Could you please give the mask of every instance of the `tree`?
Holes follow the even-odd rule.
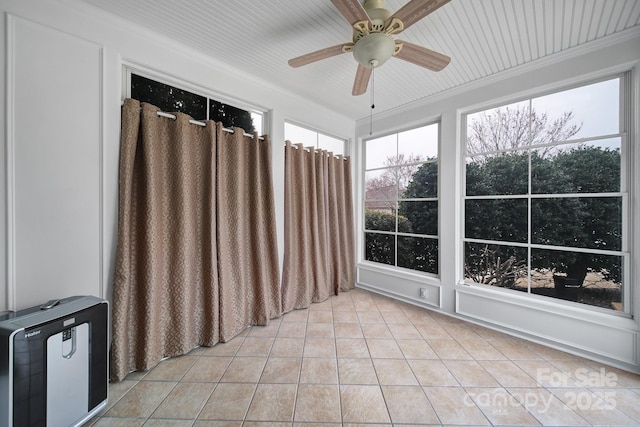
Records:
[[[424,160],[423,156],[399,154],[394,156],[389,156],[384,163],[385,168],[383,173],[377,177],[369,180],[365,184],[366,195],[365,210],[365,230],[373,230],[406,233],[413,232],[411,223],[403,214],[396,215],[399,203],[398,199],[404,197],[405,189],[409,186],[416,171]],[[415,242],[409,238],[397,238],[393,235],[371,232],[367,232],[365,239],[365,259],[391,265],[397,265],[401,267],[425,270],[426,262],[416,266],[412,259]]]
[[[467,153],[476,153],[494,152],[506,149],[513,149],[526,146],[530,143],[535,145],[567,140],[579,132],[582,125],[573,124],[574,116],[572,112],[566,112],[552,122],[546,113],[537,113],[534,109],[530,110],[528,106],[497,108],[488,113],[484,111],[469,121],[467,135]],[[542,149],[542,156],[553,150],[552,146]]]
[[[411,201],[401,201],[399,204],[399,214],[407,218],[411,225],[414,233],[419,234],[437,235],[438,231],[438,201],[425,201],[421,202]],[[435,198],[438,194],[438,164],[435,162],[429,162],[421,165],[414,173],[403,195],[403,199],[412,199]]]
[[[515,288],[517,284],[518,279],[527,275],[527,268],[526,255],[522,248],[512,247],[503,247],[496,245],[485,245],[474,243],[465,244],[465,276],[470,279],[475,283],[487,284],[500,287]]]
[[[213,120],[217,122],[222,122],[224,127],[231,128],[237,127],[242,128],[246,133],[251,133],[255,131],[255,129],[250,112],[218,101],[210,100],[210,120]]]
[[[532,241],[540,244],[610,250],[621,250],[622,236],[622,202],[619,196],[613,197],[585,197],[546,199],[540,199],[531,216],[538,219],[532,223]],[[540,183],[540,192],[550,192],[575,194],[617,192],[620,188],[620,154],[618,150],[603,149],[599,147],[586,146],[559,153],[547,161],[556,174]],[[582,285],[588,271],[595,271],[601,273],[605,279],[620,283],[622,276],[622,265],[613,262],[611,256],[597,254],[574,252],[558,252],[544,260],[533,260],[534,264],[549,264],[554,270],[565,273]]]
[[[375,200],[376,202],[368,202],[366,206],[372,208],[381,208],[391,212],[395,212],[397,208],[397,201],[402,195],[409,184],[414,174],[424,160],[424,156],[412,154],[407,156],[404,153],[387,157],[384,163],[385,170],[380,176],[370,179],[365,182],[366,200]]]
[[[189,115],[196,120],[205,120],[207,116],[207,98],[163,83],[161,83],[132,73],[131,78],[131,97],[141,102],[145,102],[153,105],[166,112],[181,112]]]
[[[438,235],[438,202],[426,200],[407,200],[411,199],[421,199],[436,198],[438,194],[438,163],[434,161],[427,161],[414,170],[399,203],[399,218],[406,218],[411,228],[410,232],[414,234]],[[438,238],[411,236],[398,236],[398,266],[420,271],[438,274]]]
[[[579,197],[581,193],[619,192],[620,178],[620,153],[616,150],[603,149],[599,147],[579,147],[544,157],[531,153],[532,189],[534,194],[571,194],[576,196],[537,198],[531,199],[531,211],[530,238],[532,243],[556,247],[621,250],[621,199],[617,196],[596,198],[592,197]],[[488,158],[480,162],[470,163],[467,168],[467,192],[472,195],[488,195],[499,194],[505,196],[498,199],[470,199],[465,202],[465,237],[474,238],[526,243],[528,238],[527,201],[521,198],[509,198],[509,194],[527,194],[500,188],[513,182],[518,187],[518,179],[529,155],[511,153]],[[612,260],[612,256],[570,251],[536,249],[532,251],[532,269],[550,269],[556,273],[564,273],[582,285],[588,271],[600,272],[607,280],[620,282],[622,273],[622,266]],[[504,247],[500,250],[468,245],[465,252],[465,264],[468,277],[489,277],[493,274],[487,269],[515,256]],[[515,262],[504,266],[508,267],[522,265]],[[504,275],[516,272],[503,270]],[[525,259],[516,257],[514,261]],[[512,284],[509,280],[503,283]]]
[[[134,74],[131,74],[131,97],[142,102],[150,103],[166,112],[181,112],[189,115],[196,120],[205,120],[207,116],[207,97],[199,95]],[[210,99],[209,114],[209,119],[223,124],[224,127],[231,128],[237,127],[242,128],[245,132],[252,133],[255,129],[250,112],[221,102]]]
[[[533,194],[575,194],[575,197],[532,198],[531,211],[530,238],[532,243],[558,247],[621,250],[621,202],[619,197],[579,197],[581,193],[596,193],[617,192],[620,188],[620,151],[590,146],[562,150],[554,147],[541,148],[531,152],[517,150],[531,144],[544,144],[571,139],[582,127],[573,123],[573,113],[566,112],[552,122],[546,114],[529,111],[529,107],[506,107],[477,115],[469,123],[467,146],[471,157],[466,170],[467,195],[474,196],[502,195],[506,197],[467,200],[465,208],[465,237],[515,242],[527,242],[529,230],[524,199],[508,196],[528,194],[529,166],[531,170],[531,190]],[[532,250],[532,269],[546,269],[565,274],[582,284],[588,271],[598,271],[608,280],[621,281],[621,265],[609,256],[572,251],[550,250]],[[512,251],[515,247],[492,245],[467,244],[465,248],[465,261],[466,275],[478,280],[489,280],[509,286],[513,285],[512,277],[516,277],[526,255]],[[485,156],[480,153],[492,153]]]
[[[397,182],[398,187],[402,193],[407,187],[411,181],[416,171],[420,166],[420,163],[425,160],[423,156],[416,154],[411,154],[407,156],[402,153],[397,155],[388,157],[384,164],[388,169],[384,172],[391,178],[393,182]]]
[[[365,259],[371,261],[392,265],[395,265],[395,235],[371,232],[366,233],[365,252]],[[365,209],[365,230],[392,231],[393,233],[396,229],[396,215],[378,210],[373,210]],[[405,217],[398,216],[397,220],[398,232],[411,233],[411,224]],[[398,245],[398,252],[399,256],[407,252],[406,248],[400,243]]]

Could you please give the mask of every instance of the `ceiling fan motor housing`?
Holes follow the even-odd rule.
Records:
[[[384,7],[384,0],[366,0],[363,6],[369,17],[372,23],[372,32],[382,32],[384,29],[384,25],[387,19],[391,16],[391,12]]]
[[[370,68],[374,68],[382,65],[393,55],[396,49],[395,41],[392,36],[383,32],[386,20],[391,16],[391,12],[384,8],[384,0],[366,0],[364,3],[364,8],[371,21],[372,25],[371,31],[367,33],[358,31],[354,32],[354,42],[353,53],[357,62],[363,66]]]

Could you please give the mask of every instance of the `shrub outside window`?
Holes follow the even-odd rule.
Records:
[[[151,79],[131,72],[130,97],[139,101],[149,103],[156,106],[166,113],[179,112],[187,114],[195,120],[211,120],[222,123],[224,127],[229,128],[238,127],[249,133],[256,131],[260,134],[264,133],[263,124],[263,114],[260,112],[247,110],[224,103],[203,95],[198,94]]]
[[[466,145],[464,215],[464,282],[493,286],[610,309],[629,312],[625,264],[629,260],[625,206],[628,198],[625,167],[626,141],[623,102],[625,76],[603,81],[466,115]]]
[[[365,141],[364,203],[364,239],[365,249],[364,260],[436,275],[439,273],[438,172],[439,123],[429,125],[390,135]]]

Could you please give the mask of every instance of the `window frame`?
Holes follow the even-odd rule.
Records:
[[[416,275],[426,278],[440,280],[442,272],[441,251],[441,210],[442,206],[441,195],[441,155],[442,133],[442,122],[439,118],[392,131],[370,136],[362,139],[361,162],[361,173],[360,182],[362,186],[360,205],[361,210],[360,247],[361,258],[359,263],[377,269],[391,269],[398,272]],[[395,135],[396,155],[398,155],[399,139],[399,134],[437,124],[437,159],[426,160],[419,162],[407,163],[400,166],[412,166],[430,164],[436,164],[438,177],[436,197],[416,198],[401,198],[396,196],[395,202],[398,206],[400,201],[437,202],[437,235],[398,232],[398,214],[395,215],[395,231],[371,230],[366,229],[366,202],[378,199],[367,199],[366,178],[368,172],[390,169],[390,166],[381,166],[368,169],[366,164],[367,152],[367,142]],[[404,267],[398,265],[398,236],[424,238],[436,240],[437,244],[437,273],[428,272]],[[367,233],[372,233],[387,235],[392,235],[394,242],[394,265],[371,261],[366,259],[366,247]]]
[[[574,307],[579,307],[588,311],[629,318],[633,318],[634,306],[633,274],[638,274],[632,270],[634,240],[632,234],[634,224],[631,199],[633,170],[632,165],[636,151],[632,145],[632,119],[633,77],[632,72],[628,70],[577,82],[556,84],[550,89],[528,91],[518,97],[504,98],[475,106],[467,110],[460,110],[460,201],[459,216],[460,235],[457,253],[459,261],[457,285],[503,292]],[[547,144],[527,145],[518,148],[474,153],[478,156],[521,151],[531,152],[541,148],[576,144],[616,138],[620,138],[620,190],[615,192],[585,193],[533,193],[531,186],[531,155],[528,155],[527,194],[512,194],[467,196],[467,149],[468,115],[504,107],[521,102],[528,102],[531,107],[531,100],[615,79],[619,79],[619,108],[618,133],[598,135],[565,140]],[[570,250],[583,253],[620,256],[622,260],[622,307],[620,311],[583,303],[567,301],[559,298],[538,295],[531,292],[531,250]],[[531,202],[536,199],[565,198],[621,197],[621,248],[617,251],[586,248],[537,244],[531,242],[532,238]],[[527,270],[528,288],[526,293],[489,285],[467,281],[465,273],[465,246],[467,242],[493,245],[519,247],[527,249]],[[527,243],[512,241],[466,238],[466,216],[465,208],[467,200],[504,200],[527,199]]]
[[[136,64],[128,62],[123,62],[122,94],[122,99],[131,97],[131,75],[133,74],[198,95],[207,98],[207,105],[206,112],[208,121],[210,109],[210,100],[218,102],[247,111],[252,115],[257,114],[261,116],[261,129],[256,128],[256,132],[260,135],[269,134],[269,118],[268,109],[234,98],[231,98],[219,92],[164,73]]]
[[[315,133],[316,141],[314,147],[318,150],[325,150],[332,153],[334,155],[341,155],[344,157],[348,157],[348,139],[346,138],[327,133],[312,127],[301,124],[292,120],[284,119],[284,131],[283,133],[285,141],[287,139],[286,132],[286,126],[288,125],[296,127],[310,132]],[[342,153],[337,153],[327,150],[324,148],[320,147],[320,137],[323,136],[334,139],[339,140],[343,142]],[[302,142],[299,141],[290,141],[294,144]]]

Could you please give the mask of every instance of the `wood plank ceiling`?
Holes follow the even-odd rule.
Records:
[[[257,80],[291,91],[354,119],[368,117],[371,94],[353,97],[351,92],[357,64],[349,53],[296,69],[287,66],[288,59],[326,47],[351,41],[350,27],[329,0],[233,0],[83,0],[88,3],[183,44],[254,76]],[[640,32],[640,0],[453,0],[401,34],[403,39],[446,54],[452,58],[451,64],[441,72],[435,73],[394,58],[375,71],[376,112],[388,110],[435,95],[513,68],[606,38],[623,37]],[[393,12],[405,4],[407,0],[386,0],[386,7]]]

